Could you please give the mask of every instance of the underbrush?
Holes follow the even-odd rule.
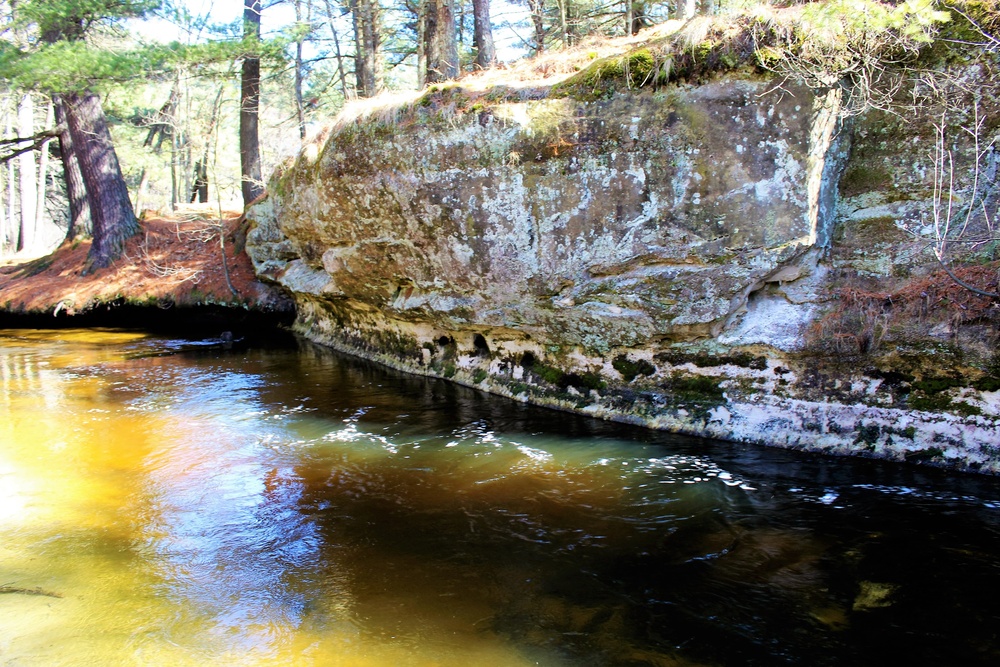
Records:
[[[872,354],[881,351],[889,344],[906,344],[957,338],[960,328],[972,325],[984,325],[991,331],[988,345],[995,346],[1000,338],[1000,302],[978,295],[957,284],[943,271],[936,271],[925,276],[897,282],[888,288],[875,280],[851,275],[835,289],[830,308],[811,328],[806,336],[809,348],[819,351],[850,355]],[[953,271],[960,279],[990,291],[996,291],[1000,286],[1000,260],[979,265],[958,268]]]

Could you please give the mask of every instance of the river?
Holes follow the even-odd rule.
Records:
[[[822,457],[658,433],[527,406],[436,380],[394,372],[299,341],[263,346],[185,339],[129,330],[0,330],[0,665],[298,665],[555,666],[1000,664],[1000,487],[995,479],[879,462]]]

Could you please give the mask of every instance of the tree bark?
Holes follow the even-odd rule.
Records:
[[[93,242],[87,260],[87,270],[105,267],[120,256],[126,240],[139,230],[107,124],[98,95],[91,93],[64,95],[68,130],[71,136],[90,204],[93,226]]]
[[[570,35],[568,25],[568,4],[569,0],[557,0],[557,6],[559,11],[561,40],[564,48],[570,46]]]
[[[69,132],[64,100],[61,96],[54,96],[54,108],[56,125],[61,128],[59,139],[60,151],[69,202],[69,218],[66,239],[71,241],[79,236],[91,233],[92,229],[91,211],[86,189],[71,133]]]
[[[209,203],[209,182],[208,167],[212,140],[221,110],[222,99],[226,86],[221,86],[218,91],[213,104],[211,118],[204,136],[203,150],[201,158],[195,163],[194,174],[194,182],[190,196],[190,202]]]
[[[9,236],[8,217],[6,214],[6,203],[3,197],[5,174],[0,164],[0,257],[6,253],[9,242]]]
[[[483,70],[494,67],[497,62],[497,58],[494,43],[490,18],[490,0],[473,0],[474,28],[474,39],[477,50],[476,65]]]
[[[425,46],[426,60],[426,71],[424,84],[454,79],[458,73],[458,55],[455,31],[454,0],[426,0],[422,40]]]
[[[7,217],[9,222],[11,235],[10,240],[10,245],[16,249],[17,240],[15,227],[16,211],[16,169],[14,159],[7,162],[8,176],[8,198],[7,203],[8,209],[8,213]],[[9,138],[14,136],[13,128],[12,113],[7,115],[6,128],[6,134]]]
[[[381,17],[377,0],[351,0],[350,4],[355,34],[355,67],[356,89],[359,97],[372,97],[383,89],[383,74],[381,66]]]
[[[544,51],[545,30],[544,21],[544,15],[545,7],[544,0],[528,0],[529,9],[531,14],[534,30],[534,55],[538,55]]]
[[[675,12],[675,18],[682,20],[689,20],[698,15],[699,4],[699,0],[678,0],[677,3]]]
[[[246,54],[243,59],[241,83],[240,136],[240,146],[243,202],[245,207],[264,192],[259,144],[258,123],[260,88],[260,60],[256,55]],[[260,38],[260,24],[261,0],[244,0],[244,39],[256,45]]]
[[[20,214],[19,231],[17,245],[17,251],[31,248],[35,240],[35,210],[37,193],[36,188],[36,166],[33,151],[22,153],[18,158],[19,166],[19,186]],[[32,136],[34,132],[33,113],[34,113],[33,102],[30,94],[24,94],[18,107],[18,130],[19,136],[26,137]]]
[[[36,238],[38,232],[41,228],[45,218],[45,202],[47,178],[50,139],[42,143],[40,151],[39,161],[36,208],[35,227]],[[47,105],[46,118],[44,128],[48,129],[54,127],[54,110],[53,103],[50,99]]]

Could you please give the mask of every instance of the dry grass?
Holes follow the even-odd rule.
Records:
[[[672,20],[644,30],[633,36],[612,38],[601,36],[592,36],[569,48],[547,51],[537,56],[488,70],[466,74],[455,80],[434,84],[421,91],[388,92],[372,98],[348,102],[327,128],[316,136],[315,140],[320,141],[349,127],[371,121],[386,125],[395,125],[435,90],[459,90],[473,103],[488,97],[499,89],[503,91],[503,99],[526,100],[543,98],[555,87],[568,81],[595,63],[617,58],[645,49],[661,62],[677,63],[686,58],[691,61],[704,60],[706,44],[718,45],[729,41],[740,42],[744,55],[748,50],[749,22],[754,15],[748,12],[721,16],[701,17],[688,21]],[[794,7],[789,9],[768,9],[770,20],[793,20],[800,10]],[[704,63],[708,67],[718,67],[718,62]]]
[[[254,273],[247,254],[235,252],[232,236],[240,221],[238,212],[224,212],[224,218],[211,217],[188,211],[177,216],[165,217],[149,217],[141,222],[141,232],[128,240],[123,256],[110,267],[86,275],[83,271],[90,241],[64,245],[48,256],[22,265],[4,267],[0,272],[0,306],[13,311],[51,312],[54,307],[66,312],[82,311],[94,304],[119,299],[135,302],[158,302],[180,304],[232,302],[234,298],[227,285],[219,241],[220,232],[225,234],[226,261],[232,284],[240,292],[239,299],[253,301],[258,295]]]
[[[1000,302],[980,296],[955,283],[944,271],[936,271],[928,275],[896,284],[884,290],[874,281],[853,277],[834,292],[833,306],[808,332],[808,341],[811,347],[834,351],[841,354],[863,354],[877,352],[884,342],[899,340],[910,341],[926,338],[935,327],[945,324],[954,337],[963,325],[990,323],[996,330],[1000,325]],[[997,290],[1000,286],[1000,261],[983,265],[962,267],[954,270],[960,279],[987,290]]]

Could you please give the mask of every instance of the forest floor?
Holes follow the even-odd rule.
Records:
[[[160,307],[213,305],[265,310],[277,308],[273,292],[257,281],[249,257],[236,244],[241,220],[239,212],[223,211],[221,221],[218,215],[191,208],[167,216],[150,214],[140,221],[140,232],[128,240],[123,255],[109,267],[83,275],[90,240],[65,243],[48,256],[28,260],[15,258],[0,260],[0,312],[77,315],[103,304],[155,305]],[[220,244],[220,233],[225,241],[225,265]]]

